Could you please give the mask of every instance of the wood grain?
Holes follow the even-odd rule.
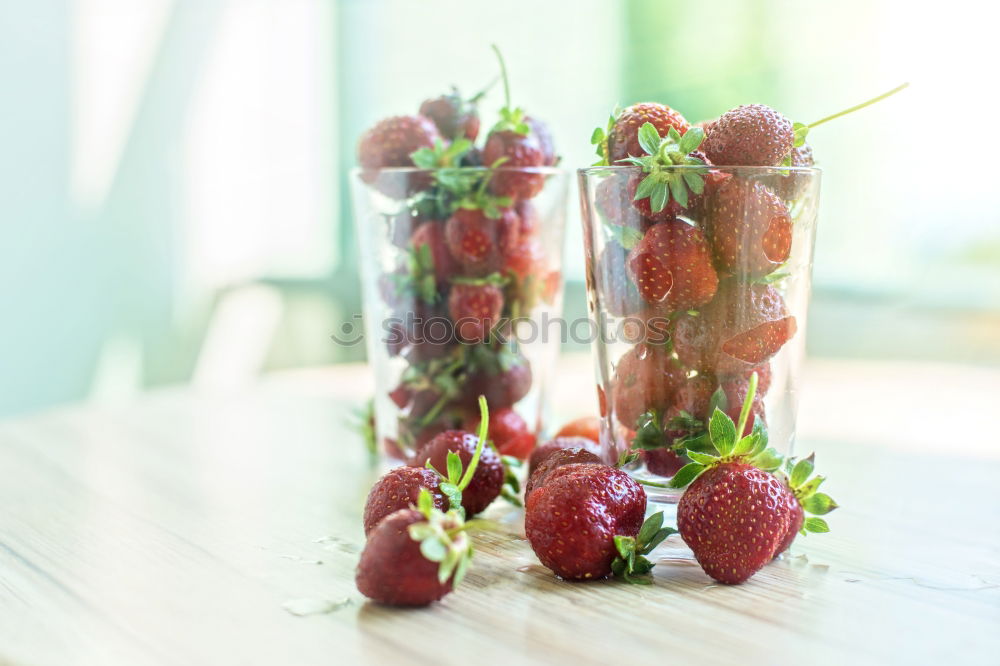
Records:
[[[222,394],[164,391],[127,406],[68,408],[0,425],[0,665],[95,664],[615,663],[868,663],[1000,663],[1000,489],[1000,453],[995,428],[985,430],[972,408],[990,409],[1000,372],[874,364],[812,363],[805,387],[799,449],[814,449],[842,509],[831,516],[832,534],[808,537],[742,587],[714,585],[675,536],[656,551],[655,585],[647,587],[601,582],[574,584],[559,581],[539,565],[521,535],[520,512],[497,505],[490,511],[496,527],[476,534],[477,555],[465,585],[444,602],[423,610],[399,610],[366,603],[353,588],[353,571],[363,540],[358,513],[377,470],[369,467],[357,437],[345,426],[368,378],[360,365],[270,378],[242,391]],[[888,430],[857,406],[857,385],[875,397],[883,387],[888,415],[910,421]],[[568,386],[590,387],[588,358],[564,361]],[[966,414],[940,414],[917,394],[928,381],[945,404],[962,404]],[[323,605],[330,612],[301,616],[290,613]],[[911,433],[932,428],[939,434],[927,441]],[[562,404],[593,404],[584,393]]]

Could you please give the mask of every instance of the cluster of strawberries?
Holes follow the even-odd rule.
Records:
[[[482,418],[477,436],[465,431],[448,431],[435,436],[404,466],[391,470],[372,487],[364,511],[364,525],[368,540],[357,570],[358,590],[378,602],[397,605],[425,605],[445,596],[459,583],[472,558],[465,517],[479,513],[501,494],[506,472],[494,446],[486,440],[488,416],[485,399],[479,399]],[[829,531],[826,523],[820,516],[838,508],[834,500],[817,489],[825,478],[813,475],[813,458],[784,461],[768,444],[766,428],[757,423],[748,435],[741,437],[756,397],[758,378],[753,372],[736,423],[718,408],[710,419],[710,443],[714,454],[689,452],[693,461],[679,470],[671,482],[674,487],[686,487],[676,510],[679,532],[706,573],[720,583],[742,583],[785,550],[799,533]],[[535,448],[529,459],[529,477],[524,490],[525,534],[540,562],[561,578],[575,581],[594,580],[613,575],[632,583],[648,583],[653,564],[645,556],[677,529],[663,526],[663,512],[646,517],[647,497],[643,487],[621,468],[636,454],[623,455],[613,466],[602,458],[596,418],[569,423],[555,438]]]
[[[440,433],[475,418],[475,396],[485,394],[493,410],[508,410],[495,419],[502,428],[492,434],[502,453],[525,457],[535,443],[534,433],[511,408],[528,393],[533,379],[527,357],[497,329],[498,322],[529,315],[540,302],[552,304],[561,282],[557,256],[548,257],[540,236],[542,220],[532,200],[544,189],[549,168],[558,162],[549,130],[544,123],[511,106],[503,59],[498,54],[507,102],[481,148],[475,145],[481,125],[476,105],[486,91],[466,101],[456,92],[423,102],[418,115],[392,117],[379,122],[361,137],[357,151],[364,181],[392,200],[401,201],[397,212],[387,218],[389,238],[400,249],[396,269],[381,277],[382,296],[389,309],[388,354],[404,358],[408,366],[390,397],[400,410],[399,439],[383,442],[391,456],[404,457]],[[450,330],[430,327],[449,322]]]
[[[788,167],[813,165],[812,150],[804,141],[805,132],[774,109],[760,104],[739,106],[711,122],[690,125],[679,112],[663,104],[642,103],[614,113],[605,129],[598,129],[592,138],[602,159],[598,164],[635,167],[609,171],[595,191],[594,203],[607,239],[589,275],[600,306],[615,317],[658,318],[667,334],[667,344],[637,343],[618,360],[610,388],[614,416],[632,436],[633,447],[640,448],[649,472],[670,477],[685,463],[684,451],[704,440],[710,415],[718,406],[734,420],[738,415],[752,372],[761,377],[747,432],[764,416],[762,398],[770,386],[770,360],[796,332],[796,321],[774,284],[784,278],[782,267],[791,255],[794,222],[789,205],[808,188],[808,176]],[[781,167],[763,175],[752,170],[720,169],[713,165]]]

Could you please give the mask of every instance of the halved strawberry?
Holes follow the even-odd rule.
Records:
[[[712,265],[709,247],[701,230],[682,220],[671,220],[656,224],[648,230],[643,238],[630,252],[627,261],[627,271],[642,297],[650,304],[661,304],[672,310],[692,309],[706,303],[711,300],[718,286],[718,278]]]

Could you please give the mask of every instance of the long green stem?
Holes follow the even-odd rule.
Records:
[[[482,89],[473,96],[467,100],[470,104],[475,104],[479,102],[493,87],[501,79],[500,75],[492,79],[489,84]]]
[[[851,113],[871,105],[901,91],[909,86],[909,81],[889,91],[857,105],[823,118],[808,125],[810,129],[834,119]]]
[[[736,436],[738,441],[742,437],[756,392],[758,384],[758,376],[756,372],[753,372],[750,377],[746,396],[740,412],[739,420],[737,425]]]
[[[497,57],[500,65],[504,91],[505,103],[505,108],[510,108],[510,98],[508,78],[505,62],[499,49],[496,44],[492,44],[491,46]]]
[[[481,420],[477,434],[478,440],[476,448],[472,458],[469,463],[462,478],[458,484],[459,491],[463,491],[469,484],[476,469],[487,440],[487,436],[489,423],[489,416],[488,405],[484,395],[479,395],[479,404],[481,415]]]

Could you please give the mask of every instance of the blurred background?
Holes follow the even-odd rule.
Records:
[[[893,99],[817,129],[810,137],[824,175],[808,353],[824,358],[880,358],[1000,365],[1000,210],[989,158],[1000,151],[1000,134],[989,127],[1000,99],[990,68],[995,62],[993,8],[977,0],[954,0],[945,11],[928,11],[906,0],[850,0],[834,3],[759,0],[671,1],[419,0],[0,0],[0,406],[0,418],[74,401],[125,399],[148,388],[172,384],[227,385],[280,369],[362,360],[364,347],[337,348],[328,335],[360,309],[356,249],[345,185],[358,134],[382,116],[415,112],[421,101],[455,84],[469,93],[486,85],[498,72],[488,44],[497,42],[507,57],[515,103],[550,123],[565,166],[574,168],[594,161],[589,136],[615,105],[655,99],[679,109],[692,121],[712,117],[740,103],[763,102],[807,123],[910,80],[912,87]],[[567,315],[583,315],[583,259],[578,214],[572,197],[567,240]],[[487,123],[501,104],[499,88],[481,105]]]

